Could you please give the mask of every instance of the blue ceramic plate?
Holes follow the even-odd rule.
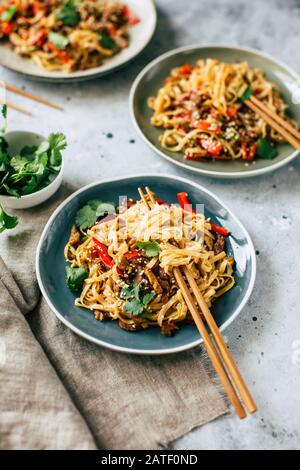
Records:
[[[238,315],[247,302],[253,289],[256,275],[256,261],[254,248],[249,235],[237,218],[225,207],[221,201],[203,187],[183,178],[157,175],[134,175],[136,176],[101,181],[85,187],[76,192],[63,202],[50,218],[43,232],[38,246],[36,260],[36,269],[38,281],[43,295],[53,311],[61,321],[78,334],[95,343],[118,351],[139,354],[167,354],[186,350],[199,345],[202,341],[195,326],[183,326],[174,337],[166,337],[161,334],[158,328],[151,329],[136,333],[131,333],[121,329],[116,322],[100,322],[96,320],[91,312],[74,306],[75,295],[67,288],[65,281],[65,263],[63,253],[76,212],[89,200],[98,198],[118,203],[120,194],[137,199],[137,186],[150,186],[158,196],[170,202],[177,203],[177,192],[187,191],[193,204],[204,204],[206,216],[211,218],[216,223],[227,227],[232,235],[228,238],[226,250],[236,259],[236,286],[222,297],[216,301],[213,307],[213,314],[222,330],[226,328]]]

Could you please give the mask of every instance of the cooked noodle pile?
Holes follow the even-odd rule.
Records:
[[[172,70],[170,75],[155,97],[148,98],[148,106],[155,111],[150,121],[153,125],[165,129],[160,138],[162,147],[172,152],[183,152],[186,159],[192,160],[211,159],[219,159],[223,160],[242,159],[246,161],[252,161],[255,157],[270,158],[270,148],[272,156],[272,144],[285,142],[282,136],[273,129],[258,115],[248,108],[244,102],[252,93],[281,117],[287,119],[285,113],[287,106],[282,99],[276,86],[268,81],[261,70],[250,67],[246,62],[230,64],[211,59],[197,61],[197,65],[193,66],[187,64]]]
[[[58,71],[69,72],[90,69],[101,65],[105,59],[116,54],[128,46],[129,38],[128,28],[140,22],[124,4],[116,2],[100,0],[48,0],[44,1],[28,0],[9,0],[2,3],[0,7],[0,39],[8,39],[15,52],[20,55],[31,59],[37,64],[50,71]]]
[[[154,326],[159,326],[163,334],[170,335],[179,326],[193,321],[173,276],[173,267],[185,265],[189,266],[208,305],[233,287],[235,282],[233,272],[234,259],[224,252],[224,239],[220,235],[216,236],[211,230],[211,223],[201,214],[185,215],[186,222],[182,224],[183,210],[176,206],[157,204],[148,212],[142,202],[137,202],[127,209],[98,222],[83,235],[74,225],[68,245],[65,249],[65,257],[73,268],[84,267],[88,273],[75,305],[91,310],[99,320],[117,320],[121,328],[131,331],[141,330]]]

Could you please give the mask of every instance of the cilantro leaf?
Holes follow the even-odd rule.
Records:
[[[10,6],[12,7],[8,7],[0,16],[1,21],[6,22],[8,22],[12,20],[16,14],[17,12],[17,7],[15,6]]]
[[[239,99],[242,103],[250,98],[250,97],[253,93],[253,89],[251,86],[247,88],[243,94]]]
[[[140,315],[144,312],[148,305],[153,299],[157,294],[153,291],[148,292],[145,294],[141,294],[140,284],[133,284],[133,285],[123,288],[121,292],[121,298],[128,301],[124,305],[124,310],[132,315],[136,316]]]
[[[98,206],[103,202],[97,199],[93,199],[95,200],[89,200],[87,204],[95,211],[97,211]]]
[[[69,45],[69,38],[58,33],[54,32],[50,32],[48,35],[48,38],[51,43],[55,45],[58,49],[63,50]]]
[[[124,306],[125,311],[128,313],[129,313],[134,316],[137,316],[142,314],[144,310],[144,305],[139,301],[141,300],[134,299],[130,301],[127,301]]]
[[[38,148],[37,146],[31,146],[33,147],[25,146],[20,152],[20,156],[25,158],[29,160],[29,159],[33,159],[36,152],[37,152]]]
[[[0,233],[8,229],[12,229],[16,227],[18,223],[18,221],[17,217],[11,216],[7,214],[4,210],[0,204]]]
[[[101,45],[106,49],[110,49],[110,50],[114,49],[117,45],[116,41],[112,38],[103,32],[101,32],[100,34],[99,32],[100,41]]]
[[[78,12],[75,4],[74,1],[70,0],[71,1],[66,1],[62,7],[59,10],[56,15],[65,25],[70,26],[76,26],[80,20],[80,16],[79,12]]]
[[[158,255],[160,252],[160,248],[159,244],[155,241],[148,241],[146,242],[137,242],[137,244],[138,248],[145,251],[147,257],[153,257],[158,256]]]
[[[94,209],[87,204],[80,209],[77,212],[75,221],[77,226],[82,230],[84,230],[90,227],[96,223],[97,219],[96,213]]]
[[[146,306],[153,300],[156,295],[157,294],[153,291],[146,293],[143,297],[142,302],[144,306]]]
[[[67,143],[65,135],[61,133],[53,133],[48,137],[48,141],[49,147],[47,151],[47,152],[49,159],[49,167],[56,171],[59,171],[61,167],[62,161],[62,156],[61,152],[67,147]]]
[[[258,142],[257,155],[261,158],[270,160],[273,159],[278,156],[278,151],[277,149],[268,139],[260,138]]]
[[[95,224],[98,219],[106,215],[115,213],[115,208],[114,204],[110,203],[104,203],[99,200],[95,199],[95,200],[88,201],[86,205],[79,210],[76,215],[76,224],[81,230],[85,230]]]
[[[82,266],[76,268],[68,266],[66,266],[66,275],[67,273],[66,282],[69,289],[75,292],[80,291],[83,285],[84,281],[88,276],[88,270]]]
[[[96,214],[97,218],[102,217],[105,215],[110,215],[115,213],[115,205],[111,203],[100,203],[97,208],[96,210]]]
[[[134,298],[135,299],[139,300],[139,296],[140,286],[139,284],[133,284],[133,285],[123,288],[121,292],[121,298],[126,300]]]

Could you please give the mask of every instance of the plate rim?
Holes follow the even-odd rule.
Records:
[[[57,77],[53,77],[45,75],[34,74],[29,72],[23,71],[7,65],[2,64],[0,59],[0,66],[12,72],[36,81],[45,82],[61,83],[80,82],[86,81],[102,77],[121,69],[138,57],[151,41],[154,35],[157,28],[158,19],[158,15],[155,0],[147,0],[151,9],[152,7],[153,22],[153,26],[146,39],[140,46],[135,54],[122,62],[116,64],[110,68],[103,71],[99,70],[103,67],[101,66],[90,69],[80,72],[88,72],[84,75],[75,76],[72,74],[65,74],[65,76]]]
[[[48,220],[42,232],[36,249],[35,264],[36,273],[38,284],[42,294],[48,305],[57,318],[75,333],[89,341],[100,346],[119,352],[140,355],[163,355],[181,352],[192,349],[203,343],[202,337],[194,341],[181,346],[165,349],[154,350],[150,349],[138,349],[114,345],[105,341],[92,337],[75,326],[64,317],[61,314],[55,307],[47,294],[43,284],[40,269],[41,248],[53,221],[65,206],[80,194],[89,189],[102,184],[136,178],[150,177],[176,180],[186,184],[194,186],[198,190],[202,191],[219,204],[220,204],[241,228],[245,235],[251,261],[251,267],[250,282],[242,302],[235,310],[227,321],[220,327],[220,331],[224,331],[239,315],[247,303],[253,291],[255,283],[257,271],[257,265],[254,245],[248,232],[242,223],[238,218],[222,201],[219,197],[205,187],[186,178],[174,175],[169,176],[164,174],[154,173],[141,173],[137,174],[131,174],[120,177],[108,178],[91,183],[80,188],[69,196],[57,207]]]
[[[209,43],[201,44],[198,43],[173,49],[159,56],[146,65],[137,76],[132,85],[129,95],[129,110],[132,122],[135,129],[142,139],[154,152],[173,164],[197,174],[218,178],[232,178],[236,179],[241,178],[246,178],[263,175],[269,173],[278,169],[289,163],[299,155],[299,150],[294,150],[291,155],[282,160],[267,167],[259,169],[255,169],[243,172],[239,171],[235,172],[229,172],[225,173],[221,171],[209,170],[191,167],[186,163],[178,161],[168,155],[162,150],[154,145],[143,132],[139,125],[135,114],[134,103],[137,89],[141,81],[151,68],[167,58],[179,53],[195,49],[204,49],[211,48],[230,49],[234,51],[240,51],[252,53],[269,60],[287,70],[295,80],[300,80],[300,75],[288,65],[270,54],[251,47],[243,46],[235,46],[224,42],[213,42]]]

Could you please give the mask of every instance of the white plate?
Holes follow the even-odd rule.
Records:
[[[111,58],[105,60],[101,66],[87,70],[67,73],[56,71],[50,72],[40,67],[29,60],[18,55],[8,47],[8,44],[0,43],[0,65],[1,65],[11,70],[28,76],[34,79],[50,81],[78,81],[90,79],[107,74],[123,66],[134,58],[144,49],[151,39],[155,31],[157,20],[157,15],[155,5],[153,0],[124,0],[124,4],[126,4],[140,20],[138,24],[129,29],[130,39],[129,46]]]

